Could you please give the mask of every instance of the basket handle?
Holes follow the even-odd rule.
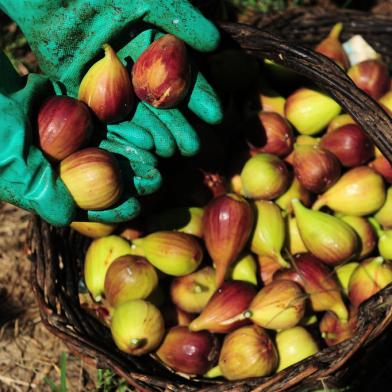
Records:
[[[374,143],[392,164],[392,120],[376,101],[357,87],[343,70],[328,58],[310,49],[286,40],[262,30],[243,24],[223,22],[218,25],[236,42],[244,49],[261,58],[267,58],[279,64],[289,68],[308,78],[332,97],[358,122]]]

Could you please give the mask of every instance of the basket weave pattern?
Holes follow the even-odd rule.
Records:
[[[323,349],[317,354],[273,376],[235,382],[188,380],[172,373],[155,360],[152,355],[136,358],[119,351],[111,339],[110,331],[87,313],[81,306],[79,300],[79,282],[82,276],[84,255],[90,241],[67,228],[57,229],[33,216],[28,237],[30,256],[33,262],[32,273],[32,286],[38,302],[43,322],[51,332],[61,338],[71,350],[87,361],[101,368],[110,368],[123,377],[133,386],[140,391],[247,391],[283,391],[301,389],[327,377],[338,378],[348,370],[347,362],[354,356],[372,346],[370,342],[379,337],[392,321],[392,284],[361,305],[357,330],[354,337],[336,346]],[[365,37],[383,57],[392,70],[392,44],[389,39],[392,31],[392,18],[353,12],[332,13],[321,16],[320,11],[306,12],[300,10],[265,18],[255,16],[251,22],[260,29],[244,25],[224,23],[220,26],[236,43],[255,56],[269,58],[302,74],[320,86],[339,102],[360,124],[388,159],[392,162],[392,122],[378,104],[357,88],[342,70],[331,61],[307,48],[325,36],[335,22],[342,21],[345,26],[345,39],[353,34],[366,32]],[[285,41],[272,32],[278,32],[284,36],[290,35],[296,42],[300,41],[304,46]]]

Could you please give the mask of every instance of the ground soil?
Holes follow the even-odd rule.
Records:
[[[2,203],[0,207],[0,338],[0,392],[15,391],[19,392],[36,391],[51,391],[49,385],[45,382],[45,378],[49,378],[58,386],[60,378],[59,360],[62,352],[67,353],[67,385],[69,391],[82,391],[95,390],[94,383],[95,376],[93,371],[89,368],[90,375],[86,370],[80,359],[70,354],[62,342],[46,330],[41,321],[36,303],[30,285],[30,270],[31,264],[25,253],[25,235],[29,214],[11,205]]]

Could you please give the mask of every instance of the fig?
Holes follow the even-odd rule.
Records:
[[[151,44],[138,58],[132,68],[132,82],[136,94],[140,99],[157,108],[172,108],[178,105],[183,99],[187,93],[190,85],[190,65],[185,44],[183,41],[171,34],[166,34]]]

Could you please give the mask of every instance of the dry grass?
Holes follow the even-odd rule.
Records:
[[[27,213],[8,204],[0,204],[0,288],[1,292],[0,299],[0,359],[0,392],[15,391],[19,392],[36,391],[51,391],[44,378],[50,378],[58,385],[60,377],[59,360],[61,352],[69,352],[60,340],[48,332],[41,322],[38,309],[30,285],[30,262],[25,255],[24,249],[26,228],[28,219]],[[91,377],[82,365],[80,359],[68,354],[67,367],[67,383],[69,391],[87,391],[96,389],[92,380],[96,379],[95,370],[89,370]]]

